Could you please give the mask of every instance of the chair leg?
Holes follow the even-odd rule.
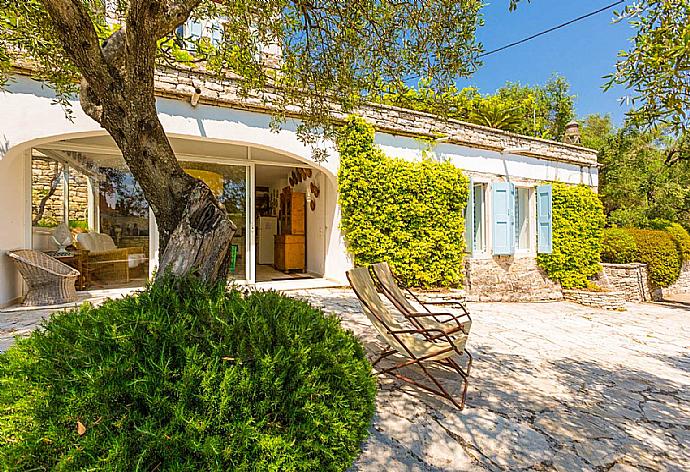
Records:
[[[372,362],[372,367],[374,367],[383,359],[395,353],[397,351],[390,349],[384,349],[376,359],[376,360]]]
[[[427,369],[419,359],[413,359],[396,365],[392,367],[380,371],[380,374],[390,375],[398,379],[423,389],[448,400],[460,411],[464,409],[468,384],[468,376],[455,362],[449,359],[442,361],[430,361],[449,366],[461,377],[463,384],[463,390],[459,404],[455,399],[431,373]],[[396,371],[402,368],[417,364],[421,368],[425,375],[438,389],[433,388],[423,384],[397,372]],[[382,359],[381,355],[377,362]]]

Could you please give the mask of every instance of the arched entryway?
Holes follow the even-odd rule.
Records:
[[[316,278],[325,276],[329,250],[334,247],[331,240],[337,230],[335,178],[327,169],[305,159],[274,148],[245,142],[213,140],[179,135],[170,135],[171,144],[183,168],[189,173],[205,181],[225,206],[238,228],[233,244],[232,279],[250,283],[274,280]],[[112,139],[103,132],[90,132],[36,143],[29,149],[31,210],[27,223],[31,229],[30,245],[35,249],[50,252],[56,249],[51,233],[54,226],[65,221],[75,233],[87,232],[97,234],[100,242],[91,241],[91,236],[77,235],[78,239],[93,245],[91,252],[103,252],[103,240],[114,258],[93,262],[84,285],[93,288],[116,284],[132,286],[143,283],[158,264],[158,235],[154,217]],[[290,222],[296,218],[301,219],[300,224]],[[289,199],[295,206],[285,205]]]

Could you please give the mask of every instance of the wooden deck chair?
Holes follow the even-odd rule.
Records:
[[[383,359],[397,353],[403,356],[405,360],[391,367],[380,370],[379,373],[389,375],[449,400],[454,406],[461,410],[464,408],[467,389],[467,383],[472,360],[469,356],[466,370],[463,370],[453,356],[463,357],[467,336],[462,331],[461,327],[446,326],[445,329],[402,326],[408,320],[401,314],[396,317],[383,302],[378,293],[374,282],[367,268],[355,268],[346,272],[351,286],[361,303],[365,314],[388,345],[371,364],[375,366]],[[455,399],[429,370],[428,364],[438,364],[446,367],[457,373],[462,380],[463,386],[460,402]],[[398,372],[403,367],[418,366],[434,386],[430,386],[416,381]],[[425,314],[430,317],[434,315]]]
[[[422,302],[412,291],[405,287],[406,293],[425,311],[421,312],[408,299],[400,286],[400,282],[395,276],[386,262],[370,265],[378,286],[382,292],[393,304],[400,311],[418,328],[428,328],[447,329],[449,325],[455,324],[465,335],[469,335],[472,322],[470,315],[463,303],[456,301]],[[459,308],[462,313],[458,314],[439,312],[432,312],[427,305],[453,305]]]

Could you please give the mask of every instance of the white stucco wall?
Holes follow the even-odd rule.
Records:
[[[598,187],[598,170],[594,167],[581,166],[558,161],[539,159],[516,154],[503,154],[499,152],[472,148],[451,144],[441,143],[434,146],[432,151],[438,159],[446,160],[465,171],[539,181],[558,181],[571,184],[582,184]],[[426,143],[407,137],[394,136],[383,133],[377,133],[376,142],[388,156],[411,160],[420,159],[424,150],[429,148]]]

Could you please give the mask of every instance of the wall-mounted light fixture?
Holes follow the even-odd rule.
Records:
[[[199,87],[195,87],[195,92],[191,95],[190,102],[192,106],[196,107],[199,101],[201,94],[201,90]]]

